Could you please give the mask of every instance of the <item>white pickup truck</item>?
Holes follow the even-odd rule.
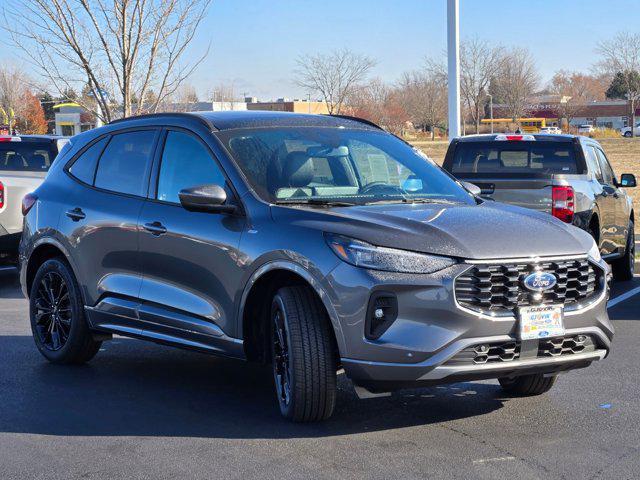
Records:
[[[49,168],[60,150],[69,140],[65,137],[42,135],[16,135],[12,136],[0,136],[0,264],[11,264],[17,260],[17,252],[23,224],[21,206],[24,195],[36,189],[43,181]]]

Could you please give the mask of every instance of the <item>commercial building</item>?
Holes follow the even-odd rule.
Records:
[[[321,114],[326,114],[330,113],[325,102],[301,100],[289,100],[285,98],[282,98],[272,102],[265,102],[257,101],[246,104],[248,110],[261,110],[302,113]]]
[[[72,136],[90,129],[95,128],[95,116],[76,103],[74,102],[66,102],[52,106],[55,111],[55,135]]]

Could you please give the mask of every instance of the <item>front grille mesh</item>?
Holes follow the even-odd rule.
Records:
[[[497,315],[513,314],[516,308],[536,304],[552,304],[568,306],[589,299],[598,289],[600,271],[585,259],[562,261],[552,261],[533,263],[475,265],[456,279],[455,290],[457,300],[460,305],[479,312]],[[553,288],[541,293],[539,298],[532,292],[522,286],[522,279],[528,275],[537,271],[551,273],[556,277],[557,283]]]

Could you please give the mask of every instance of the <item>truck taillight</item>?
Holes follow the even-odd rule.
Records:
[[[2,182],[0,182],[0,208],[2,208],[4,207],[5,197],[5,193],[4,186]]]
[[[574,189],[570,186],[552,186],[552,215],[566,223],[570,223],[573,221],[575,210],[575,198]]]
[[[22,212],[23,216],[26,216],[31,209],[35,204],[38,198],[35,194],[31,193],[27,193],[23,198],[22,203]]]

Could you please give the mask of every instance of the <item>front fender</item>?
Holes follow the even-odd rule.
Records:
[[[237,331],[242,333],[242,338],[245,336],[242,328],[242,322],[247,298],[254,284],[264,275],[269,272],[276,270],[285,270],[296,274],[303,278],[314,290],[318,295],[324,305],[330,319],[334,332],[339,351],[341,352],[345,351],[345,341],[343,332],[337,312],[330,300],[330,297],[323,286],[321,275],[318,273],[313,274],[308,270],[298,263],[291,260],[281,259],[266,262],[256,269],[251,275],[245,285],[240,301],[237,319]]]

